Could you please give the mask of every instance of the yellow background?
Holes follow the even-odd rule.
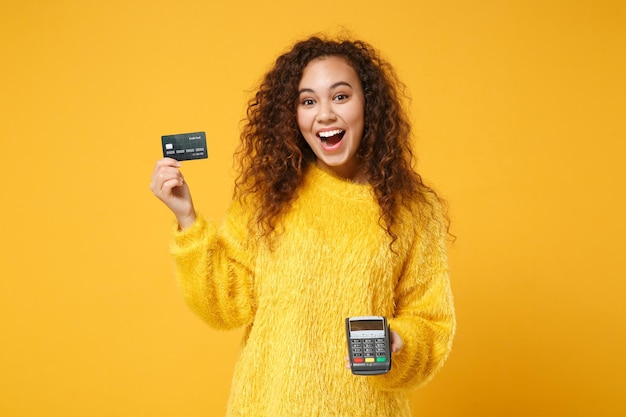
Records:
[[[626,315],[624,189],[626,145],[626,4],[623,0],[527,1],[405,1],[322,0],[311,2],[275,1],[15,1],[0,1],[1,250],[0,255],[0,416],[223,416],[240,332],[214,332],[189,312],[178,294],[167,249],[172,217],[147,189],[154,162],[161,156],[160,135],[201,130],[207,131],[210,159],[183,164],[199,210],[219,221],[229,201],[233,179],[232,158],[248,95],[275,57],[294,41],[315,32],[347,29],[375,45],[395,66],[410,90],[420,172],[450,201],[457,240],[450,253],[459,329],[452,356],[436,380],[413,396],[416,416],[626,416]]]

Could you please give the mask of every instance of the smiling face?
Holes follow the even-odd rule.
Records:
[[[299,96],[297,107],[297,122],[302,135],[317,157],[318,164],[329,168],[339,176],[358,182],[366,182],[359,170],[359,163],[355,155],[362,139],[364,128],[364,94],[360,80],[354,69],[342,58],[333,56],[320,58],[310,62],[304,69],[298,88]]]

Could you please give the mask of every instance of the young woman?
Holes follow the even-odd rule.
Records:
[[[330,40],[315,37],[296,43],[291,50],[278,58],[249,103],[241,146],[237,154],[241,169],[231,207],[219,229],[206,220],[195,209],[178,161],[166,158],[157,162],[150,189],[174,214],[178,222],[171,249],[182,291],[189,306],[211,326],[222,329],[245,327],[228,406],[228,416],[395,416],[410,416],[408,391],[426,382],[438,371],[449,354],[455,329],[453,301],[448,274],[446,248],[448,221],[440,200],[412,168],[410,125],[402,104],[402,86],[389,66],[371,46],[361,41]],[[355,376],[344,366],[347,349],[344,318],[365,315],[387,316],[390,324],[394,365],[387,375]]]

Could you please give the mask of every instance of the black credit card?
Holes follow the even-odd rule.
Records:
[[[162,136],[162,140],[163,156],[172,158],[179,161],[208,158],[208,155],[206,143],[206,136],[205,132],[195,132],[189,133]]]

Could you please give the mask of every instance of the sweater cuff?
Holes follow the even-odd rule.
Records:
[[[417,340],[411,337],[411,327],[401,320],[393,319],[389,320],[390,329],[396,331],[403,341],[403,347],[396,353],[392,354],[392,367],[389,373],[378,376],[372,380],[381,389],[385,391],[407,391],[421,385],[421,380],[420,369],[415,369],[415,358],[417,354]]]
[[[180,252],[196,244],[206,232],[208,225],[207,221],[201,214],[196,212],[196,219],[194,223],[181,231],[177,222],[172,225],[172,240],[170,248],[172,253]]]

